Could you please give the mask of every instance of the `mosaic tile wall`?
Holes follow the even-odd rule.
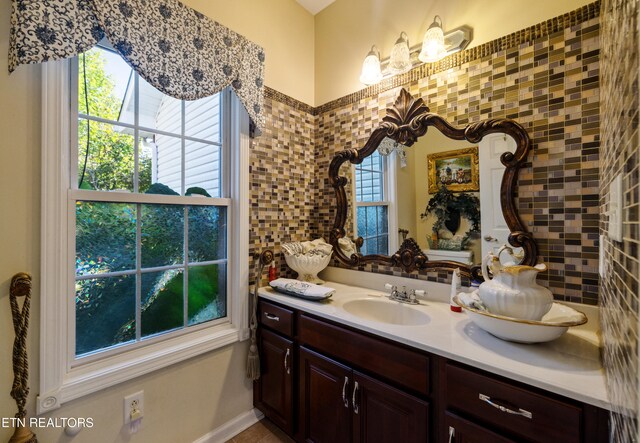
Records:
[[[306,240],[310,238],[311,218],[314,207],[313,196],[309,190],[315,174],[314,153],[315,116],[310,111],[311,107],[294,106],[291,99],[273,90],[268,90],[265,99],[266,126],[261,136],[252,140],[250,151],[250,257],[268,247],[274,251],[280,276],[296,276],[287,267],[280,252],[280,244],[284,242]],[[250,283],[254,282],[254,261],[250,258]]]
[[[601,317],[604,346],[603,356],[610,398],[616,409],[611,418],[613,442],[626,442],[637,441],[638,435],[637,422],[635,418],[638,399],[638,324],[640,292],[640,183],[640,142],[638,136],[638,74],[640,69],[638,50],[638,17],[639,9],[637,0],[604,0],[602,9],[601,110],[602,119],[601,130],[602,138],[600,207],[603,213],[609,209],[609,185],[612,179],[620,173],[623,178],[623,242],[616,242],[607,237],[608,217],[601,215],[600,227],[605,239],[603,245],[606,263],[606,276],[600,281]]]
[[[458,126],[485,119],[503,117],[516,119],[529,133],[533,142],[530,161],[520,173],[518,206],[522,220],[538,241],[541,257],[551,268],[538,278],[552,290],[557,299],[596,304],[598,299],[599,147],[599,1],[564,16],[533,27],[531,32],[514,33],[520,37],[500,39],[485,46],[496,50],[474,50],[483,57],[472,59],[466,54],[458,55],[459,66],[450,61],[441,63],[442,70],[421,66],[372,90],[372,96],[352,95],[320,107],[317,124],[315,161],[318,167],[318,175],[312,233],[327,237],[335,216],[333,191],[324,173],[336,151],[362,147],[371,131],[381,121],[387,107],[393,103],[401,86],[424,99],[431,110]],[[447,281],[447,273],[406,274],[383,266],[365,266],[363,270],[430,280]],[[496,42],[521,42],[511,47]]]

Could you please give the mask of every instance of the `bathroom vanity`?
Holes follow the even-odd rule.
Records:
[[[254,405],[297,441],[320,442],[380,441],[401,442],[607,442],[608,403],[599,359],[597,334],[586,325],[572,330],[554,342],[536,345],[509,343],[493,337],[470,322],[465,314],[451,312],[446,302],[425,298],[416,307],[389,301],[382,292],[330,282],[325,285],[338,289],[336,294],[326,302],[313,302],[278,294],[270,288],[260,288],[259,312],[259,340],[262,374],[254,387]]]

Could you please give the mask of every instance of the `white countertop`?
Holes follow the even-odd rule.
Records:
[[[336,289],[336,293],[329,299],[321,302],[311,301],[280,294],[268,287],[260,288],[260,296],[344,325],[349,326],[438,355],[589,404],[611,410],[605,386],[605,376],[600,359],[599,338],[592,318],[587,325],[572,328],[560,338],[548,343],[530,344],[520,344],[504,341],[489,334],[470,321],[465,313],[451,312],[448,303],[426,299],[421,301],[421,305],[409,307],[425,312],[430,317],[427,325],[413,326],[396,325],[367,320],[349,313],[341,307],[346,301],[364,298],[386,300],[384,292],[327,281],[325,285]]]

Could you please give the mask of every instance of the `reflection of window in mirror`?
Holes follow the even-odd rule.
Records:
[[[362,237],[364,241],[360,251],[362,255],[376,254],[389,255],[390,251],[394,251],[398,249],[396,230],[395,212],[393,206],[395,191],[393,177],[389,177],[389,172],[393,170],[391,163],[396,163],[389,157],[385,157],[376,152],[364,159],[362,163],[354,167],[354,225],[355,238]]]

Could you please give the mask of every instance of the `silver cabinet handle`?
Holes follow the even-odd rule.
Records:
[[[528,411],[518,408],[518,411],[513,410],[506,407],[498,404],[492,401],[490,397],[486,395],[479,393],[479,399],[499,410],[510,414],[522,416],[532,420],[532,413]]]
[[[287,374],[290,374],[290,367],[288,364],[288,359],[290,355],[290,350],[291,349],[287,348],[286,353],[284,359],[284,367],[286,371]]]
[[[356,397],[359,386],[357,380],[354,385],[354,388],[352,398],[352,402],[354,410],[354,413],[357,414],[359,413],[359,407],[356,400]]]
[[[345,407],[348,408],[349,406],[349,402],[347,397],[346,396],[346,391],[349,381],[348,377],[346,375],[345,378],[342,390],[342,399]]]
[[[488,235],[484,237],[484,240],[490,242],[498,242],[498,239],[494,237],[490,236],[492,235]]]
[[[455,428],[451,426],[449,426],[449,438],[448,443],[452,443],[455,436]]]
[[[265,313],[265,317],[270,320],[277,321],[281,320],[279,318],[279,317],[273,314],[267,313]]]

